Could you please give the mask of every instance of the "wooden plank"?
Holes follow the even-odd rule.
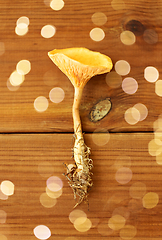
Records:
[[[73,88],[65,75],[58,70],[47,56],[47,52],[55,48],[78,47],[86,47],[95,51],[99,51],[111,57],[114,64],[119,60],[123,59],[129,62],[131,66],[131,72],[127,76],[135,78],[138,83],[138,91],[133,95],[125,94],[120,86],[115,89],[111,88],[106,84],[105,79],[106,75],[94,77],[87,85],[84,92],[80,111],[82,119],[84,132],[93,132],[98,127],[102,127],[114,132],[129,131],[151,131],[154,122],[161,113],[161,98],[155,94],[155,83],[148,83],[144,78],[144,69],[148,66],[152,66],[158,69],[161,79],[161,44],[160,40],[162,35],[161,25],[162,21],[161,14],[162,4],[158,1],[125,1],[125,8],[117,10],[113,10],[111,1],[104,0],[100,1],[78,1],[68,0],[62,10],[58,11],[53,10],[42,1],[23,1],[14,0],[12,6],[8,0],[1,0],[0,7],[2,10],[0,14],[0,23],[1,41],[5,46],[5,51],[0,57],[0,90],[1,94],[0,99],[0,132],[73,132],[71,110],[73,99]],[[142,35],[136,37],[136,43],[130,46],[123,45],[119,38],[122,31],[127,29],[127,24],[132,20],[139,21],[147,29],[152,29],[158,36],[158,40],[156,44],[149,44],[145,42]],[[10,74],[15,70],[17,62],[25,58],[31,62],[31,72],[25,76],[25,80],[18,90],[14,92],[5,87]],[[56,104],[50,102],[48,110],[43,113],[36,112],[33,106],[34,100],[39,96],[45,96],[49,101],[49,91],[54,87],[61,87],[65,93],[65,98],[62,103]],[[145,104],[148,109],[149,114],[146,120],[135,125],[130,125],[125,122],[124,117],[124,112],[138,102]],[[89,119],[89,113],[96,102],[110,96],[112,103],[112,108],[108,116],[96,124],[92,123]],[[95,12],[103,12],[107,17],[107,22],[101,27],[105,33],[105,37],[103,41],[97,42],[93,41],[89,36],[91,29],[97,26],[90,19]],[[22,16],[26,16],[30,18],[29,31],[25,36],[19,36],[15,34],[15,28],[17,19]],[[56,33],[54,37],[47,39],[43,38],[40,33],[42,27],[47,24],[53,24],[56,28]],[[137,28],[137,35],[141,33],[135,24],[131,28]]]
[[[14,183],[15,189],[14,194],[6,200],[0,200],[0,209],[7,213],[6,222],[0,224],[0,234],[5,235],[7,239],[14,240],[18,239],[31,240],[36,239],[33,233],[33,229],[39,225],[46,225],[51,231],[52,235],[50,239],[55,239],[64,240],[68,237],[72,237],[76,240],[85,239],[103,239],[118,240],[121,233],[120,230],[116,230],[111,233],[108,227],[108,223],[114,211],[119,214],[123,214],[123,208],[126,221],[126,225],[132,225],[137,231],[136,235],[134,239],[139,240],[143,239],[158,240],[162,239],[162,213],[162,193],[161,189],[162,173],[162,167],[156,163],[155,157],[150,156],[148,152],[148,143],[154,138],[153,134],[128,134],[110,134],[110,141],[103,146],[99,146],[94,143],[92,134],[85,134],[85,140],[92,152],[91,156],[94,162],[93,175],[94,185],[89,194],[89,212],[87,204],[82,204],[76,208],[82,210],[87,214],[87,216],[96,226],[85,232],[80,232],[75,229],[69,218],[69,214],[73,211],[73,207],[75,203],[72,191],[68,185],[67,181],[62,174],[64,171],[63,162],[69,163],[73,163],[71,147],[72,149],[73,136],[69,134],[10,134],[0,135],[0,181],[8,180]],[[58,198],[55,206],[51,208],[46,208],[40,202],[40,195],[45,192],[46,182],[49,176],[58,176],[63,182],[63,194]],[[152,208],[144,208],[142,204],[142,196],[149,192],[155,193],[159,198],[158,204]],[[129,171],[124,176],[125,181],[132,170],[132,174],[127,183],[121,183],[116,176],[121,167],[125,167]],[[137,189],[131,191],[134,195],[130,194],[132,186],[137,183],[146,188],[141,197]],[[106,136],[98,133],[98,139],[103,140]]]

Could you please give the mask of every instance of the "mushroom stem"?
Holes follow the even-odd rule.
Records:
[[[79,111],[80,104],[83,90],[83,88],[77,87],[75,87],[74,98],[72,111],[73,117],[74,129],[74,133],[76,134],[80,134],[82,138],[82,129],[80,116]]]
[[[93,183],[91,177],[92,173],[90,171],[93,166],[93,161],[89,158],[90,152],[90,148],[88,148],[84,142],[84,140],[82,130],[81,121],[79,112],[79,108],[81,100],[83,89],[83,87],[75,87],[74,97],[73,108],[72,108],[74,127],[74,131],[75,141],[73,151],[74,155],[75,165],[72,169],[68,169],[68,165],[67,168],[67,175],[69,182],[69,184],[72,188],[74,193],[74,197],[76,200],[76,195],[78,195],[79,199],[79,200],[74,207],[75,207],[80,204],[83,200],[87,201],[88,192],[91,187],[92,187]]]
[[[75,140],[74,147],[74,159],[77,166],[80,170],[79,169],[80,173],[79,173],[80,175],[82,171],[85,170],[85,149],[86,151],[85,146],[82,130],[81,119],[80,120],[79,108],[81,100],[83,89],[84,88],[79,87],[75,87],[74,98],[73,106],[72,111],[73,115],[74,129]],[[87,173],[87,170],[86,171]]]

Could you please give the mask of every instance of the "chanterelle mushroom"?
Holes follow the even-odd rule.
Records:
[[[79,199],[74,208],[84,200],[86,201],[87,199],[89,189],[91,188],[93,184],[91,176],[93,174],[89,171],[93,168],[93,161],[89,158],[90,152],[90,148],[86,146],[83,136],[82,129],[81,121],[79,113],[79,108],[81,100],[82,94],[83,89],[85,85],[93,76],[109,72],[112,68],[112,62],[109,57],[98,52],[91,51],[85,48],[69,48],[65,49],[56,49],[48,53],[48,55],[51,59],[58,67],[63,73],[67,75],[74,87],[75,91],[74,96],[74,100],[72,110],[74,126],[74,130],[75,140],[73,151],[74,151],[74,155],[75,165],[70,170],[66,164],[67,171],[66,176],[68,180],[69,184],[72,188],[74,193],[74,197],[76,200],[76,196],[79,196]]]

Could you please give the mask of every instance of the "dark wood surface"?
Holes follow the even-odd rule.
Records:
[[[45,225],[49,227],[52,233],[50,239],[68,240],[105,239],[120,240],[120,231],[114,231],[110,236],[103,230],[98,230],[107,224],[114,210],[119,207],[124,207],[130,214],[126,223],[135,227],[138,232],[133,239],[138,240],[162,240],[162,193],[161,189],[162,177],[162,167],[156,163],[156,157],[149,154],[148,147],[149,142],[154,138],[154,123],[162,112],[161,106],[162,100],[155,92],[155,83],[148,82],[144,77],[144,69],[148,66],[154,66],[159,72],[159,80],[162,76],[161,52],[162,24],[162,1],[157,1],[127,0],[115,2],[120,10],[114,10],[110,0],[79,1],[66,0],[63,8],[59,11],[54,11],[41,0],[18,1],[0,0],[0,40],[5,46],[5,51],[0,57],[0,181],[9,180],[15,184],[15,193],[6,200],[0,200],[0,209],[7,213],[6,223],[0,223],[0,234],[7,237],[1,240],[36,240],[32,230],[38,225]],[[81,104],[80,111],[85,139],[92,152],[91,156],[94,162],[93,175],[94,185],[89,195],[89,212],[87,205],[83,203],[77,208],[86,212],[89,219],[97,222],[96,226],[83,233],[77,231],[69,220],[69,215],[75,203],[72,191],[62,173],[64,172],[63,162],[73,163],[72,155],[73,139],[73,124],[71,111],[74,91],[72,85],[65,75],[54,65],[47,55],[48,51],[58,48],[66,48],[68,47],[85,47],[95,51],[98,51],[111,57],[114,65],[118,60],[125,60],[129,62],[131,70],[127,77],[134,77],[138,83],[138,91],[131,95],[125,93],[120,85],[117,89],[109,87],[106,82],[106,74],[93,77],[85,87]],[[47,178],[41,176],[38,170],[39,164],[49,164],[53,170],[52,174],[61,178],[63,182],[63,193],[53,208],[46,208],[41,205],[39,198],[45,190]],[[140,182],[146,185],[146,192],[155,192],[159,198],[158,205],[151,209],[144,208],[140,201],[131,201],[130,188],[135,182]],[[31,71],[25,76],[25,80],[17,91],[10,91],[7,87],[7,82],[10,75],[15,69],[18,62],[23,59],[31,61]],[[132,179],[126,184],[120,184],[115,179],[117,168],[115,164],[118,156],[131,158]],[[146,119],[134,125],[128,124],[124,118],[125,111],[137,103],[144,103],[148,110],[148,115]],[[112,104],[112,108],[106,117],[95,123],[89,120],[89,114],[91,110],[98,101],[110,97]],[[105,33],[105,38],[99,42],[93,41],[89,35],[92,28],[96,27],[91,18],[95,12],[103,12],[107,17],[107,22],[101,27]],[[99,128],[103,128],[110,132],[110,139],[108,143],[102,146],[96,145],[93,141],[92,132]],[[26,16],[30,19],[29,30],[27,34],[19,37],[15,32],[16,20],[22,16]],[[61,87],[65,93],[65,98],[60,104],[52,103],[49,99],[49,91],[55,87]],[[120,39],[120,33],[125,30],[132,30],[136,35],[136,43],[130,46],[124,45]],[[34,100],[39,96],[45,96],[49,101],[49,107],[45,112],[39,113],[34,108]],[[42,27],[48,24],[55,25],[56,33],[52,38],[46,39],[41,36]],[[143,34],[144,29],[151,29],[157,34],[158,40],[154,34],[148,36],[148,43],[144,39]],[[141,22],[143,29],[134,23]],[[124,1],[125,7],[121,10],[121,6]],[[135,20],[133,25],[131,20]]]
[[[159,1],[155,3],[147,1],[130,1],[125,3],[126,8],[122,10],[116,11],[111,7],[110,1],[102,1],[102,5],[97,1],[86,1],[78,2],[68,0],[63,9],[59,11],[55,11],[45,5],[43,1],[27,1],[20,2],[15,0],[11,7],[8,1],[1,1],[1,23],[0,27],[1,35],[1,42],[5,42],[5,52],[1,57],[0,66],[1,70],[0,75],[1,102],[0,107],[1,117],[0,132],[73,132],[72,125],[71,109],[73,98],[73,88],[70,82],[64,74],[60,72],[48,57],[47,52],[55,48],[78,47],[86,47],[92,50],[101,52],[111,57],[114,64],[119,60],[125,60],[129,62],[131,66],[131,70],[128,76],[135,78],[139,86],[138,91],[133,95],[126,94],[120,87],[113,89],[108,86],[105,81],[105,75],[93,77],[86,86],[83,95],[81,110],[81,114],[84,131],[92,132],[97,126],[88,120],[88,116],[91,109],[96,102],[105,97],[110,97],[113,105],[111,112],[107,117],[98,123],[99,126],[107,128],[111,131],[117,132],[126,131],[151,131],[153,122],[161,112],[161,98],[155,94],[155,84],[148,83],[144,78],[144,69],[148,66],[153,66],[157,68],[161,76],[161,25],[162,21],[160,17],[162,7]],[[136,37],[136,43],[130,46],[123,45],[120,40],[120,35],[127,25],[133,19],[139,21],[147,28],[152,29],[158,33],[158,42],[155,44],[149,44],[145,42],[142,35]],[[31,72],[27,74],[24,82],[17,91],[12,92],[7,89],[6,83],[10,75],[15,69],[17,62],[25,58],[31,62]],[[48,98],[49,92],[54,87],[61,87],[65,92],[65,100],[59,104],[50,103],[48,110],[42,114],[38,114],[33,107],[33,102],[38,96],[42,95]],[[132,126],[125,123],[123,115],[127,108],[132,107],[136,102],[141,102],[146,105],[149,111],[149,115],[147,119],[139,124]],[[108,19],[105,25],[100,27],[105,31],[105,37],[103,41],[95,42],[89,37],[89,33],[92,28],[96,27],[91,20],[92,14],[98,11],[103,12]],[[25,36],[19,36],[15,34],[15,28],[17,19],[24,15],[30,18],[29,31]],[[45,39],[40,34],[41,28],[47,24],[53,24],[56,28],[56,33],[53,38]],[[51,77],[49,81],[45,82],[45,74]]]
[[[109,236],[104,232],[105,236],[101,235],[99,228],[100,224],[108,221],[115,209],[122,207],[130,213],[127,223],[136,227],[137,231],[137,236],[133,239],[161,239],[161,225],[162,219],[161,214],[162,204],[161,200],[162,196],[161,188],[162,174],[162,170],[161,166],[157,165],[155,158],[149,155],[148,150],[148,142],[153,138],[153,134],[142,133],[130,134],[111,134],[109,142],[103,146],[96,146],[92,140],[92,134],[85,134],[85,140],[87,144],[92,150],[91,158],[92,156],[94,164],[93,173],[94,186],[89,194],[89,211],[87,204],[81,204],[77,209],[82,210],[86,213],[89,219],[98,222],[97,226],[84,233],[78,232],[69,220],[69,215],[73,210],[74,202],[72,190],[68,185],[66,179],[62,174],[64,171],[63,162],[68,164],[73,163],[71,156],[71,145],[73,136],[70,134],[23,134],[2,135],[0,138],[0,148],[1,154],[0,158],[1,170],[1,180],[6,179],[10,179],[15,185],[15,193],[6,200],[1,201],[1,207],[7,214],[7,219],[6,223],[0,225],[0,232],[6,235],[10,240],[21,239],[36,239],[33,235],[33,229],[38,225],[42,224],[48,226],[52,233],[51,239],[63,239],[74,236],[78,239],[105,239],[109,237],[109,239],[119,239],[119,231],[115,231]],[[41,194],[45,192],[46,183],[48,172],[46,177],[42,177],[38,171],[40,163],[46,165],[50,164],[53,168],[54,175],[62,179],[63,183],[63,194],[59,197],[55,206],[51,208],[46,208],[42,206],[39,199]],[[142,207],[141,203],[141,199],[132,199],[130,195],[130,188],[135,182],[140,182],[146,185],[146,192],[156,192],[160,199],[158,204],[155,208],[149,209]],[[132,171],[132,180],[127,184],[119,184],[115,179],[115,175],[120,164],[116,162],[119,157],[127,159],[129,156],[131,164],[130,167]],[[125,167],[128,167],[125,161]]]

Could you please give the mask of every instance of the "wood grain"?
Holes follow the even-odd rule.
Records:
[[[0,56],[0,90],[1,94],[0,99],[0,132],[73,132],[73,126],[71,112],[71,108],[73,100],[73,88],[67,78],[52,62],[47,56],[47,52],[55,48],[78,47],[86,47],[95,51],[99,51],[111,57],[114,64],[119,60],[123,59],[129,62],[131,66],[131,71],[129,75],[137,80],[139,87],[137,92],[133,95],[129,95],[123,92],[121,87],[113,89],[108,86],[105,81],[106,75],[99,76],[92,78],[85,88],[80,111],[83,124],[84,131],[91,132],[95,130],[97,126],[106,128],[113,132],[130,131],[152,131],[153,123],[161,113],[161,98],[155,94],[155,84],[148,83],[144,78],[144,69],[148,66],[153,66],[157,68],[160,74],[159,78],[161,78],[161,37],[162,33],[161,28],[161,12],[162,6],[159,1],[152,2],[150,1],[125,1],[125,8],[117,11],[112,8],[111,1],[103,0],[101,5],[98,1],[77,1],[69,0],[61,11],[54,11],[49,7],[45,5],[43,1],[22,1],[14,0],[11,7],[10,1],[1,0],[0,6],[2,10],[0,16],[0,24],[1,40],[5,45],[5,53]],[[149,44],[145,42],[142,34],[136,37],[136,43],[131,46],[127,46],[121,43],[120,38],[120,33],[127,29],[128,23],[132,20],[137,20],[147,29],[153,29],[158,35],[158,42],[155,44]],[[11,93],[5,85],[10,75],[15,69],[17,62],[24,58],[31,62],[31,71],[26,77],[24,82],[17,91]],[[34,110],[33,103],[36,98],[43,95],[49,99],[49,91],[54,87],[61,87],[65,92],[65,98],[63,102],[56,104],[50,102],[48,110],[43,113],[39,113]],[[149,114],[146,120],[136,125],[130,125],[125,122],[124,118],[124,114],[126,110],[138,102],[145,104],[149,110]],[[96,125],[91,122],[88,117],[89,113],[96,102],[106,97],[110,97],[112,102],[112,109],[108,116],[107,116]],[[92,28],[96,27],[91,20],[92,14],[98,11],[103,12],[107,17],[107,23],[101,27],[105,32],[105,37],[103,41],[95,42],[89,37],[89,33]],[[15,34],[15,28],[17,19],[23,15],[29,17],[30,21],[29,28],[29,32],[24,36],[19,36]],[[54,37],[47,39],[43,38],[40,33],[42,27],[47,24],[53,24],[56,28],[56,33]],[[130,25],[131,29],[135,29],[137,25]],[[138,35],[138,27],[136,33]]]
[[[114,211],[124,210],[128,217],[125,223],[135,227],[137,231],[136,236],[132,239],[139,240],[162,240],[162,193],[161,189],[162,177],[162,167],[156,163],[156,157],[150,156],[148,150],[148,143],[154,138],[153,127],[154,123],[162,112],[161,107],[161,98],[155,94],[155,83],[148,83],[144,77],[144,69],[148,66],[154,66],[159,72],[159,80],[162,76],[161,53],[162,47],[161,43],[162,35],[162,1],[140,0],[135,1],[129,0],[76,0],[67,0],[62,10],[56,12],[50,8],[48,0],[30,0],[26,1],[14,0],[0,0],[0,121],[0,183],[5,180],[11,180],[14,184],[16,192],[6,200],[0,199],[0,239],[4,234],[6,240],[35,240],[33,229],[38,225],[47,225],[51,231],[51,240],[99,240],[120,240],[120,230],[111,232],[108,228],[108,222]],[[86,143],[92,150],[91,156],[94,162],[93,175],[94,185],[89,194],[89,210],[86,204],[79,205],[78,209],[83,210],[95,226],[88,231],[83,233],[76,230],[68,218],[73,209],[75,202],[72,191],[69,186],[66,178],[61,174],[65,171],[63,163],[73,163],[72,153],[73,141],[73,123],[71,111],[74,91],[72,85],[65,75],[54,65],[47,55],[48,51],[58,48],[66,48],[69,47],[86,47],[94,51],[98,51],[111,57],[114,65],[119,60],[127,60],[131,67],[131,72],[125,77],[134,77],[138,83],[138,91],[131,95],[125,93],[121,86],[117,88],[110,88],[106,82],[106,74],[93,77],[85,87],[81,104],[80,111]],[[40,201],[41,194],[45,192],[47,178],[52,175],[57,176],[63,181],[63,194],[58,198],[55,206],[51,208],[44,207]],[[7,86],[7,81],[21,59],[28,59],[31,64],[31,71],[25,76],[25,80],[17,91],[10,91]],[[146,193],[152,192],[157,194],[160,200],[154,208],[148,209],[143,207],[142,198],[134,199],[130,194],[130,187],[137,182],[143,183],[146,188]],[[134,125],[128,124],[124,118],[125,111],[137,103],[144,103],[148,110],[148,115],[146,119]],[[99,101],[106,98],[110,98],[113,106],[107,116],[98,122],[94,123],[90,121],[89,114],[94,105]],[[107,22],[101,27],[105,33],[105,37],[101,42],[96,42],[91,39],[89,33],[96,25],[92,22],[91,17],[96,12],[103,12],[107,17]],[[92,131],[103,128],[110,132],[110,141],[106,144],[100,147],[94,143]],[[20,16],[27,16],[30,21],[28,34],[19,37],[15,32],[16,22]],[[61,87],[65,93],[65,99],[60,103],[56,104],[51,102],[49,98],[49,91],[55,87]],[[132,178],[125,184],[118,183],[115,176],[122,165],[132,171]],[[124,45],[120,39],[120,33],[125,30],[131,30],[136,36],[136,43],[130,46]],[[34,100],[39,96],[45,96],[49,102],[49,107],[45,112],[39,113],[34,108]],[[41,36],[41,28],[48,24],[55,25],[56,33],[52,38],[46,39]],[[154,34],[143,36],[145,29],[151,29]],[[2,223],[4,219],[2,215],[3,211],[7,214],[6,221]],[[98,134],[98,139],[103,140],[103,134]],[[44,176],[40,171],[44,165]],[[1,42],[5,47],[5,52],[1,47]],[[114,2],[118,10],[113,9]]]
[[[73,208],[75,202],[73,198],[73,193],[62,173],[64,172],[63,162],[69,163],[73,163],[71,156],[72,138],[72,134],[32,134],[0,135],[0,163],[1,167],[0,172],[0,181],[9,180],[13,182],[15,186],[15,190],[14,195],[10,196],[7,200],[1,200],[0,205],[0,209],[5,211],[7,215],[6,223],[0,225],[0,233],[6,235],[8,239],[14,240],[17,239],[34,239],[33,230],[37,225],[43,224],[48,226],[52,233],[51,239],[66,239],[66,237],[74,236],[78,239],[107,239],[108,236],[101,235],[98,229],[102,222],[108,222],[114,210],[120,207],[124,207],[130,214],[126,223],[135,226],[137,230],[136,239],[161,239],[162,235],[161,221],[162,197],[161,189],[162,175],[162,167],[156,163],[155,157],[150,156],[148,152],[148,142],[153,138],[153,134],[128,134],[111,134],[109,142],[103,146],[97,146],[92,140],[92,134],[85,134],[85,138],[87,145],[91,147],[92,152],[91,156],[94,162],[93,175],[94,186],[89,194],[89,212],[87,205],[83,203],[77,208],[86,212],[89,219],[94,221],[98,221],[98,225],[87,232],[81,233],[77,231],[69,220],[69,215]],[[41,163],[45,165],[51,164],[53,171],[52,175],[57,176],[63,180],[63,193],[54,207],[50,208],[43,207],[40,202],[40,195],[45,192],[46,181],[50,172],[47,167],[47,177],[43,177],[38,170]],[[132,199],[129,193],[131,185],[137,182],[140,182],[146,185],[146,193],[151,192],[157,193],[159,197],[159,202],[156,207],[149,209],[142,207],[141,203],[141,199]],[[117,169],[124,163],[125,168],[129,162],[125,160],[129,157],[131,164],[129,166],[133,173],[131,181],[126,184],[121,184],[116,181],[115,176]],[[119,231],[114,231],[109,237],[110,240],[119,238]],[[119,156],[124,162],[121,161],[117,163]]]

